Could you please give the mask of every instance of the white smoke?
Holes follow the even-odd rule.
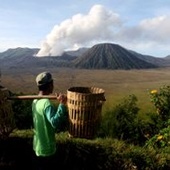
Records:
[[[114,40],[113,39],[113,36],[116,31],[117,26],[119,27],[121,24],[118,14],[112,12],[100,5],[96,5],[91,8],[91,9],[87,15],[78,14],[73,16],[71,19],[68,19],[64,21],[59,25],[55,25],[51,32],[47,35],[46,39],[42,42],[41,48],[37,55],[38,56],[60,56],[65,50],[70,49],[78,48],[89,44],[93,44],[98,41],[106,41],[110,39]]]

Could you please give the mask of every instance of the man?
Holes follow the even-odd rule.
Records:
[[[35,153],[35,162],[37,169],[46,170],[46,169],[50,170],[54,165],[53,163],[55,158],[55,154],[57,149],[55,137],[55,133],[59,129],[63,122],[67,120],[67,115],[68,115],[66,103],[67,103],[67,98],[64,94],[60,94],[55,98],[58,100],[59,104],[56,110],[52,103],[51,103],[49,99],[45,98],[41,99],[34,99],[32,104],[33,122],[34,128],[33,145],[33,149]],[[36,78],[36,82],[38,87],[39,93],[37,94],[41,96],[46,95],[50,95],[53,91],[53,79],[51,73],[47,72],[43,72],[39,74],[38,74]]]

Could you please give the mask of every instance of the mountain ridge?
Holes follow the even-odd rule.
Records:
[[[90,48],[85,48],[79,49],[75,51],[66,51],[60,56],[52,56],[36,57],[36,55],[40,49],[36,48],[23,48],[19,47],[15,49],[9,49],[4,52],[0,52],[0,63],[1,61],[0,67],[4,67],[8,68],[15,67],[15,68],[24,67],[67,67],[90,69],[140,69],[153,68],[170,66],[170,60],[162,58],[158,58],[153,56],[145,55],[136,52],[132,50],[127,49],[123,47],[118,44],[108,43],[103,43],[94,45]]]

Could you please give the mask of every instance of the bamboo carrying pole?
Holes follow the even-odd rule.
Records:
[[[9,96],[8,99],[11,100],[19,100],[17,99],[21,100],[25,100],[40,99],[46,98],[50,99],[57,100],[57,95],[40,95],[42,96],[38,95],[25,95],[21,96]]]

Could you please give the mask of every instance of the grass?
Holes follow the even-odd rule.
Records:
[[[170,68],[149,69],[141,70],[89,70],[81,69],[59,68],[51,68],[50,70],[46,70],[46,68],[24,69],[18,69],[14,68],[7,70],[2,70],[1,84],[7,88],[14,93],[34,94],[37,93],[37,88],[35,82],[35,78],[37,74],[43,71],[50,71],[54,78],[55,87],[54,91],[57,92],[67,93],[67,89],[74,86],[94,86],[99,87],[104,89],[105,91],[106,102],[103,106],[103,110],[113,107],[118,104],[119,104],[122,99],[126,96],[133,94],[138,98],[138,104],[141,109],[141,113],[152,110],[153,108],[149,98],[148,92],[153,89],[159,89],[161,86],[170,84],[169,78],[170,76]]]

